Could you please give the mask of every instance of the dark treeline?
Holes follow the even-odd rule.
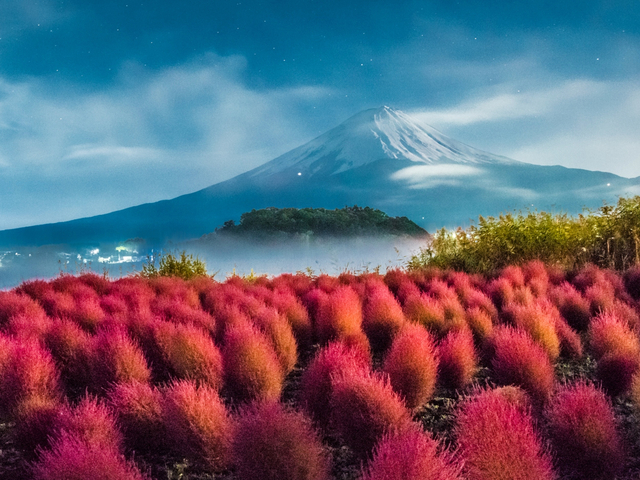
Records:
[[[224,226],[215,231],[219,233],[243,235],[283,235],[344,236],[397,235],[416,236],[426,236],[427,232],[406,217],[391,217],[379,210],[366,207],[362,208],[357,206],[347,207],[341,209],[329,210],[322,208],[306,208],[302,209],[290,208],[279,209],[274,207],[251,211],[241,215],[240,223],[236,224],[233,220],[226,221]]]

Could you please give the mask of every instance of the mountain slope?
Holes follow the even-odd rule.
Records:
[[[243,212],[266,207],[311,207],[333,209],[355,204],[379,209],[391,216],[406,216],[429,231],[442,226],[466,225],[479,215],[496,215],[502,212],[529,207],[540,209],[577,213],[584,207],[599,207],[603,201],[614,203],[618,197],[640,194],[640,179],[626,179],[609,173],[526,164],[478,150],[451,139],[431,128],[417,123],[407,115],[387,107],[362,112],[321,136],[253,170],[199,191],[170,200],[136,206],[108,214],[60,223],[0,231],[0,246],[123,241],[128,238],[141,237],[154,243],[198,237],[213,230],[227,220],[238,219]]]

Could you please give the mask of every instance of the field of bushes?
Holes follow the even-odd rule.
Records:
[[[569,272],[534,261],[483,276],[433,268],[317,277],[302,274],[228,279],[221,283],[207,277],[140,276],[111,280],[95,274],[63,275],[50,281],[32,280],[0,295],[0,478],[48,480],[72,479],[356,479],[371,480],[528,479],[631,479],[640,476],[640,297],[640,267],[620,273],[590,265]]]

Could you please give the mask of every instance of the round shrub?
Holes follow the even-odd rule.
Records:
[[[223,357],[223,369],[226,389],[234,400],[241,402],[250,401],[255,399],[270,400],[278,400],[282,390],[284,378],[281,365],[270,343],[262,333],[246,322],[240,322],[227,329],[225,336],[225,342],[222,353]]]
[[[302,374],[300,385],[299,400],[302,407],[309,416],[320,426],[326,427],[330,416],[330,403],[332,392],[332,378],[338,376],[344,372],[354,370],[363,374],[369,370],[371,365],[371,360],[368,353],[338,341],[333,341],[319,351]]]
[[[233,456],[236,469],[236,478],[243,480],[261,479],[266,480],[329,480],[329,462],[318,435],[307,418],[300,413],[286,410],[279,402],[256,402],[241,410],[237,419],[235,436],[233,444]]]
[[[438,380],[443,387],[451,389],[459,389],[464,387],[471,382],[477,369],[477,361],[472,334],[467,330],[450,332],[440,344],[438,348],[439,363],[438,368]]]
[[[612,312],[603,312],[594,319],[591,324],[589,330],[589,347],[594,356],[597,360],[610,353],[626,354],[630,357],[637,358],[640,356],[640,342],[635,333],[631,331],[627,324]]]
[[[402,309],[393,295],[383,282],[371,282],[366,289],[362,328],[368,338],[374,352],[383,352],[387,350],[396,335],[400,330],[405,322],[404,315]]]
[[[403,305],[403,309],[407,319],[412,322],[423,326],[437,336],[442,335],[445,330],[445,316],[443,307],[438,300],[425,294],[412,294],[407,297]]]
[[[231,444],[233,436],[233,425],[225,407],[216,391],[207,385],[197,386],[194,381],[180,380],[168,387],[164,396],[163,409],[167,434],[171,441],[175,453],[215,471],[223,470],[230,465],[231,455]]]
[[[49,352],[34,341],[17,341],[0,335],[0,415],[12,415],[14,411],[22,403],[33,397],[54,399],[60,396],[59,374],[54,361]]]
[[[549,430],[557,460],[558,468],[569,474],[573,473],[584,479],[613,479],[620,471],[624,463],[624,455],[621,437],[617,430],[613,409],[603,392],[591,385],[583,382],[579,382],[575,384],[562,386],[546,408],[546,417],[548,421]]]
[[[513,402],[503,394],[495,394],[490,391],[478,392],[464,400],[458,408],[456,420],[455,435],[457,439],[458,451],[463,462],[463,476],[469,480],[492,480],[499,479],[522,480],[551,480],[556,478],[553,470],[551,457],[545,449],[542,441],[534,428],[534,423],[527,409]]]
[[[362,324],[363,318],[361,301],[356,292],[349,286],[340,286],[327,295],[318,295],[315,319],[315,327],[316,337],[323,345],[332,340],[357,335],[362,331]]]
[[[190,379],[200,383],[205,383],[215,389],[222,388],[223,375],[222,371],[223,367],[222,356],[220,351],[211,338],[203,329],[191,324],[178,324],[167,322],[158,322],[155,329],[155,339],[164,363],[169,368],[169,376],[178,379]]]
[[[108,396],[109,404],[115,415],[119,426],[123,434],[126,447],[131,451],[151,453],[165,452],[167,445],[166,432],[162,408],[162,393],[147,383],[135,382],[116,384],[110,391]]]
[[[491,362],[491,366],[496,382],[501,385],[513,385],[521,387],[530,394],[535,401],[542,403],[549,398],[554,386],[555,374],[548,356],[540,346],[532,340],[528,333],[509,327],[502,327],[494,330],[491,343],[494,354]]]
[[[297,346],[291,327],[285,318],[274,308],[263,307],[254,318],[254,322],[270,341],[279,360],[284,376],[288,375],[296,365],[298,357]]]
[[[151,373],[144,356],[139,347],[131,341],[126,332],[120,329],[102,330],[92,341],[89,351],[89,366],[91,374],[91,385],[94,392],[103,394],[112,384],[131,381],[146,382],[150,381]]]
[[[98,444],[92,444],[72,435],[64,434],[54,442],[50,450],[41,451],[39,461],[33,465],[31,473],[33,480],[85,480],[89,479],[112,480],[147,480],[132,463],[128,463],[120,453],[114,450]]]
[[[437,353],[430,333],[421,326],[412,324],[406,326],[395,339],[384,360],[382,371],[387,374],[392,387],[404,400],[407,407],[411,409],[419,408],[431,399],[435,389],[439,363]]]
[[[331,424],[335,431],[360,459],[371,455],[374,446],[385,434],[393,432],[400,432],[408,428],[412,424],[410,414],[400,397],[395,393],[387,379],[378,375],[349,372],[345,372],[334,378],[331,402]]]
[[[461,480],[461,469],[450,454],[440,448],[437,442],[417,426],[397,434],[386,434],[375,447],[373,458],[369,461],[362,475],[362,480]]]

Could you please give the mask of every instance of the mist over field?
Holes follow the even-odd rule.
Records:
[[[208,273],[220,281],[232,274],[249,275],[252,271],[256,274],[278,275],[282,273],[300,271],[335,275],[347,270],[358,272],[373,270],[379,267],[381,271],[402,265],[425,244],[425,239],[386,236],[388,237],[311,238],[305,237],[256,241],[244,239],[219,237],[214,239],[204,239],[164,246],[162,252],[178,253],[184,251],[205,261]],[[158,249],[128,246],[124,248],[117,244],[103,244],[96,246],[78,247],[56,246],[0,251],[0,289],[12,288],[24,281],[36,278],[47,279],[57,276],[62,272],[73,273],[91,271],[102,274],[106,271],[112,279],[140,272],[148,257]]]

